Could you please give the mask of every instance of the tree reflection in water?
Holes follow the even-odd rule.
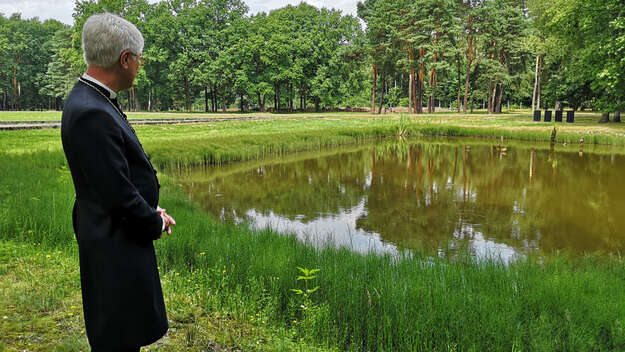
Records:
[[[188,195],[213,215],[229,221],[249,221],[254,228],[272,227],[316,244],[334,243],[361,252],[395,252],[402,249],[417,249],[441,256],[452,256],[466,247],[479,258],[496,257],[505,261],[530,253],[549,253],[560,250],[582,253],[595,251],[616,252],[625,249],[625,223],[623,198],[625,192],[620,179],[625,170],[624,156],[604,151],[585,153],[579,158],[578,147],[550,149],[548,145],[533,147],[519,143],[504,147],[483,141],[438,139],[431,141],[388,141],[366,146],[358,146],[317,154],[300,154],[285,160],[263,161],[202,170],[184,170],[178,175]]]

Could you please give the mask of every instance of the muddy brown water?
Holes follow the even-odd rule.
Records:
[[[619,253],[625,250],[625,157],[616,147],[587,146],[581,154],[578,145],[549,148],[548,144],[501,143],[495,140],[439,139],[382,141],[317,153],[294,154],[287,157],[218,167],[181,170],[177,175],[187,194],[210,214],[224,221],[247,222],[254,228],[272,228],[318,245],[338,245],[362,252],[396,253],[404,249],[421,250],[437,256],[450,256],[467,249],[478,258],[497,258],[508,261],[531,254],[543,255],[563,251],[579,254],[594,252]]]

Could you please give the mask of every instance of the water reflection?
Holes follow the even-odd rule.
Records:
[[[324,245],[329,242],[361,252],[396,252],[402,249],[422,249],[441,256],[452,256],[462,248],[467,248],[478,258],[501,258],[504,262],[531,253],[546,253],[563,250],[579,253],[595,251],[616,252],[625,248],[625,217],[619,215],[625,211],[625,204],[620,201],[625,194],[620,177],[624,172],[623,156],[603,150],[587,151],[580,158],[578,146],[550,148],[548,144],[534,148],[523,144],[491,145],[483,141],[438,140],[426,142],[384,142],[368,146],[352,147],[319,155],[295,155],[285,159],[202,170],[183,170],[178,176],[190,197],[215,216],[231,221],[249,221],[254,228],[271,227],[285,233],[293,233],[303,240]]]
[[[349,209],[340,209],[334,214],[322,214],[314,219],[308,219],[304,216],[297,216],[292,219],[276,214],[271,211],[267,214],[263,214],[255,209],[251,209],[245,214],[248,219],[253,219],[251,226],[256,229],[273,228],[282,233],[295,234],[300,240],[311,243],[316,246],[335,245],[348,248],[354,251],[365,253],[372,252],[397,254],[396,246],[383,242],[378,233],[365,231],[357,227],[357,219],[367,216],[366,201],[364,196],[360,203]]]

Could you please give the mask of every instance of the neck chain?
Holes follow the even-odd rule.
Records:
[[[114,109],[125,119],[127,118],[125,116],[118,107],[112,102],[108,96],[104,94],[96,87],[88,81],[83,78],[84,77],[79,77],[79,81],[80,81],[85,84],[92,88],[105,98]]]

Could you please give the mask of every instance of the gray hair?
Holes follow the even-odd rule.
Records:
[[[110,13],[103,13],[90,16],[86,21],[83,27],[82,38],[82,43],[85,63],[90,66],[106,68],[113,66],[120,56],[123,51],[130,50],[133,54],[138,55],[142,53],[144,42],[143,37],[138,29],[130,22],[120,17]]]

